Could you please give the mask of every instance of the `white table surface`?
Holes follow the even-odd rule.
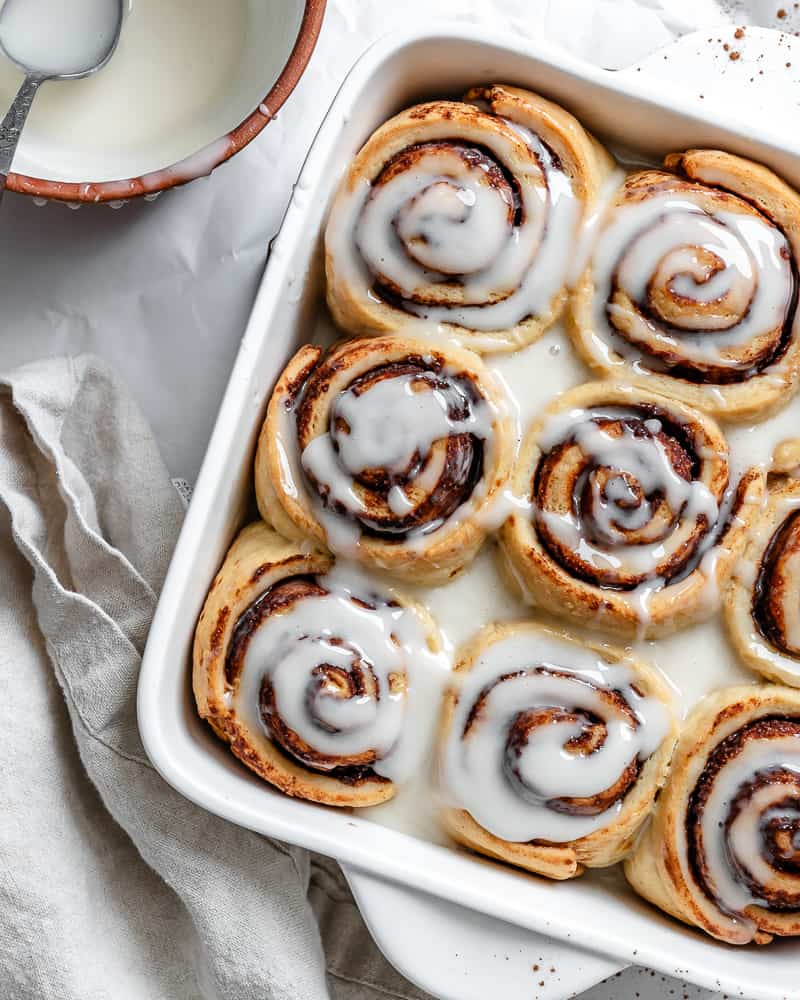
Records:
[[[37,205],[21,196],[6,195],[0,211],[0,296],[3,320],[0,335],[0,364],[3,368],[50,355],[91,351],[106,358],[128,383],[155,430],[172,475],[192,481],[198,470],[266,257],[306,151],[334,93],[350,65],[370,41],[413,18],[447,18],[480,22],[533,37],[543,32],[584,57],[612,69],[639,63],[644,71],[666,79],[670,85],[703,90],[706,102],[729,103],[731,88],[737,86],[737,103],[754,114],[798,114],[800,40],[746,39],[735,64],[705,30],[671,45],[668,57],[656,50],[697,27],[748,22],[800,32],[800,11],[787,2],[787,18],[777,18],[778,0],[475,0],[330,0],[320,42],[306,75],[278,117],[251,146],[215,174],[149,203],[141,201],[118,209],[90,206],[74,212],[60,204]],[[712,993],[633,967],[584,994],[593,1000],[698,998]],[[795,45],[797,70],[785,66]]]

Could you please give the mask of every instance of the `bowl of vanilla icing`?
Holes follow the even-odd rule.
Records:
[[[37,94],[7,181],[7,189],[39,198],[78,202],[116,202],[156,193],[206,174],[241,150],[273,119],[298,82],[313,51],[323,21],[324,0],[125,0],[124,22],[115,53],[100,71],[82,80],[45,82]],[[0,54],[0,104],[9,107],[24,77],[13,63]],[[46,45],[63,45],[51,33]]]

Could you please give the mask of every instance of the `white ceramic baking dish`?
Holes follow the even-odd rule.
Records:
[[[165,779],[200,806],[243,826],[329,855],[387,880],[400,882],[515,924],[605,954],[620,962],[644,964],[733,995],[774,1000],[797,995],[797,944],[779,941],[766,949],[726,947],[680,925],[638,900],[615,876],[597,875],[556,885],[473,856],[393,831],[359,815],[285,798],[244,769],[196,716],[191,695],[188,664],[194,626],[210,582],[251,501],[251,457],[271,385],[293,350],[308,338],[319,299],[321,276],[320,234],[330,199],[345,166],[372,129],[400,108],[421,99],[459,93],[472,84],[501,80],[529,87],[561,103],[610,144],[656,159],[668,151],[699,145],[718,146],[764,161],[795,184],[800,183],[800,142],[791,136],[775,136],[703,113],[702,102],[667,94],[643,79],[596,70],[542,44],[533,45],[473,28],[450,27],[390,36],[371,48],[349,74],[316,139],[298,182],[248,325],[154,620],[139,682],[139,722],[146,750]]]

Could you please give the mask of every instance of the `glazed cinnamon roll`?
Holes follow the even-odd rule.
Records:
[[[727,443],[715,421],[683,404],[635,387],[606,383],[587,383],[559,396],[532,427],[522,445],[513,478],[513,493],[530,500],[531,511],[516,509],[503,527],[500,538],[511,578],[530,602],[601,628],[653,636],[708,617],[719,605],[718,585],[727,580],[764,492],[763,472],[749,469],[737,483],[730,480]]]
[[[459,658],[451,690],[445,696],[441,766],[444,793],[449,804],[443,820],[454,839],[479,852],[558,880],[579,875],[585,866],[600,867],[615,863],[629,850],[635,834],[651,808],[657,789],[663,784],[676,731],[668,689],[655,671],[619,650],[570,638],[566,633],[529,622],[488,626]]]
[[[760,418],[786,401],[797,388],[800,371],[800,331],[797,308],[797,262],[800,251],[800,197],[768,169],[736,156],[715,150],[694,150],[666,157],[668,171],[648,170],[631,174],[603,218],[591,262],[577,286],[572,302],[570,323],[574,342],[588,364],[603,374],[641,384],[722,417],[739,420]]]
[[[333,206],[325,238],[329,304],[336,322],[353,335],[371,335],[400,330],[415,322],[415,335],[441,331],[478,351],[513,350],[536,339],[559,316],[566,299],[566,282],[579,229],[613,170],[612,159],[568,112],[535,94],[512,87],[497,85],[469,90],[463,102],[438,101],[406,109],[379,128],[360,151],[345,176]]]
[[[287,537],[313,537],[338,554],[417,582],[440,582],[449,579],[475,555],[492,523],[509,474],[513,444],[513,424],[502,387],[474,353],[451,347],[436,347],[404,336],[343,342],[324,355],[318,347],[304,346],[286,367],[274,391],[260,437],[255,464],[256,493],[261,514]]]
[[[800,935],[800,691],[778,686],[742,686],[718,692],[703,700],[685,723],[666,786],[661,794],[652,823],[625,864],[626,876],[637,892],[670,914],[730,944],[768,943],[774,935]]]
[[[248,525],[235,540],[210,590],[196,629],[193,658],[193,684],[198,710],[239,759],[262,778],[291,796],[337,806],[368,806],[392,798],[396,783],[410,777],[424,742],[419,734],[430,722],[430,687],[446,677],[437,630],[425,611],[395,592],[333,565],[330,555],[286,541],[261,522]]]
[[[780,466],[780,448],[777,452],[767,498],[754,526],[743,554],[735,570],[726,599],[726,618],[729,634],[741,658],[747,666],[772,679],[800,686],[800,479],[794,477],[800,470],[800,447],[789,470]],[[795,475],[781,475],[792,471]]]

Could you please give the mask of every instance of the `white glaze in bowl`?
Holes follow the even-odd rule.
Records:
[[[8,182],[9,189],[41,197],[80,201],[109,201],[150,194],[203,175],[241,149],[272,119],[296,83],[314,47],[324,11],[324,0],[184,0],[128,0],[129,8],[117,51],[104,69],[87,80],[43,83],[22,137]],[[0,58],[0,100],[10,104],[23,75],[8,61]]]

